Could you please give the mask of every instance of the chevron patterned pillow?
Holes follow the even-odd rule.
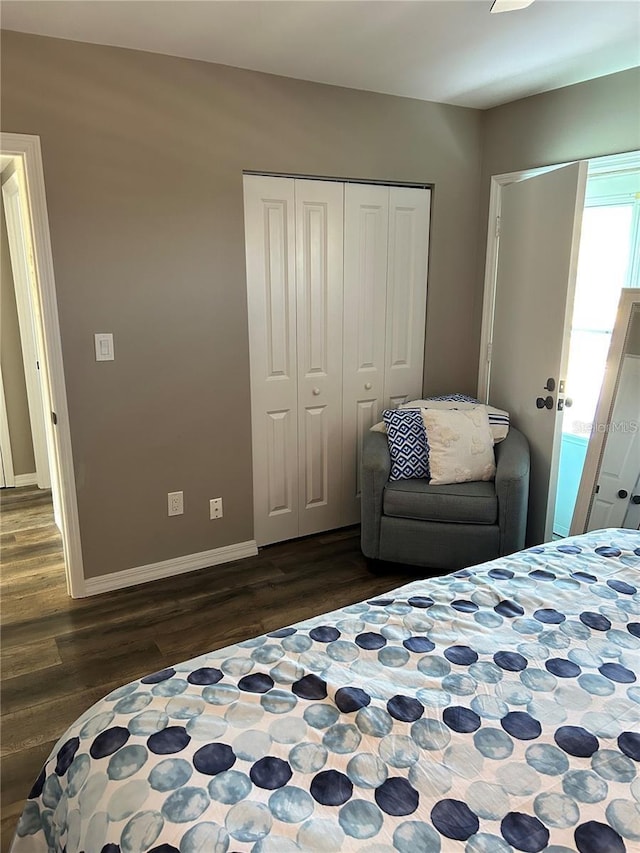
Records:
[[[383,418],[386,426],[391,462],[390,480],[397,480],[430,477],[429,464],[429,451],[424,423],[420,409],[396,409],[383,411]]]

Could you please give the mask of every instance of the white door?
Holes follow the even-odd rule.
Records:
[[[609,432],[606,436],[606,443],[589,520],[589,530],[595,530],[603,528],[627,526],[637,513],[636,507],[630,503],[640,472],[640,433],[637,428],[640,421],[640,356],[626,355],[622,364],[614,411]]]
[[[621,526],[624,528],[631,529],[640,530],[640,502],[636,502],[636,500],[632,500],[628,505],[628,509]],[[640,475],[639,475],[634,488],[633,494],[633,498],[640,498]]]
[[[297,312],[298,379],[299,512],[298,535],[306,535],[344,525],[342,507],[342,390],[343,246],[344,188],[343,183],[324,181],[295,180],[296,274]]]
[[[558,389],[566,374],[568,330],[571,321],[580,229],[586,182],[587,163],[576,163],[538,176],[505,186],[502,191],[502,202],[488,393],[491,404],[510,411],[512,423],[527,436],[531,450],[531,475],[527,543],[533,544],[551,539],[554,512],[562,416],[557,404],[565,397]],[[549,401],[551,408],[537,406],[537,399]]]
[[[391,187],[389,199],[389,225],[386,314],[384,407],[389,409],[422,395],[426,311],[427,271],[430,211],[430,190],[402,187]]]
[[[298,533],[298,408],[296,335],[295,210],[294,180],[260,176],[244,176],[244,193],[250,351],[252,442],[254,481],[254,536],[260,545],[296,537]]]
[[[389,213],[389,187],[347,183],[345,187],[344,266],[343,420],[343,445],[344,525],[360,521],[360,467],[364,435],[380,418],[384,399],[387,257]]]

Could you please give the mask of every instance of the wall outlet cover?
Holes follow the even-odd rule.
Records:
[[[182,515],[184,512],[183,495],[182,491],[168,493],[168,515],[171,516]]]

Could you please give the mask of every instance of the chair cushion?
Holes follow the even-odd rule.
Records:
[[[461,523],[492,524],[497,523],[498,507],[494,481],[485,482],[477,481],[465,483],[432,486],[426,479],[411,479],[413,480],[389,481],[386,485],[383,498],[383,511],[385,515],[402,518]]]

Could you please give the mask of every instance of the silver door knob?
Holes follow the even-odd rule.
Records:
[[[317,396],[321,394],[320,388],[316,387],[314,387],[312,391],[312,395]]]
[[[366,390],[370,390],[372,387],[372,383],[370,382],[368,382],[364,384],[365,391]]]

